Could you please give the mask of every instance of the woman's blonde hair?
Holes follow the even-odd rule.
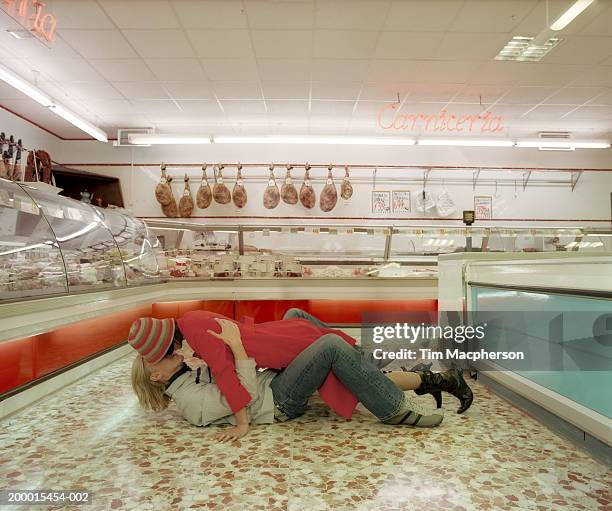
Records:
[[[138,398],[141,407],[149,410],[158,411],[165,410],[168,406],[171,398],[165,394],[165,384],[151,381],[150,376],[150,370],[146,365],[144,360],[141,356],[137,356],[134,360],[132,365],[131,378],[132,387]]]

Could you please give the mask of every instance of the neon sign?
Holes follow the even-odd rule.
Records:
[[[441,109],[438,114],[412,113],[397,113],[398,103],[384,104],[378,112],[377,121],[380,128],[384,130],[403,131],[435,132],[456,133],[464,132],[469,133],[477,132],[484,133],[497,133],[505,130],[503,117],[492,113],[488,111],[475,113],[470,115],[457,115],[450,113],[445,109]]]
[[[57,19],[53,14],[43,11],[46,4],[38,0],[1,0],[5,11],[26,29],[49,42],[55,41],[55,32],[57,24]]]

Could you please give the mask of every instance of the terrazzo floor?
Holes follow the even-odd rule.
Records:
[[[455,510],[612,510],[612,469],[597,462],[478,384],[474,382],[475,404],[463,417],[454,413],[457,402],[451,397],[445,398],[447,413],[443,426],[430,430],[389,427],[381,424],[362,409],[350,423],[334,415],[316,398],[307,414],[298,420],[255,428],[236,445],[218,444],[212,440],[217,428],[196,428],[183,421],[174,406],[159,414],[141,412],[128,382],[132,356],[127,356],[19,414],[0,421],[0,488],[86,489],[93,492],[93,504],[81,508],[33,506],[29,509],[140,510],[202,509],[219,510]],[[5,507],[21,511],[25,506]]]

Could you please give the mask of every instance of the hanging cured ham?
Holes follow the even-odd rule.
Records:
[[[316,202],[316,194],[311,184],[310,178],[309,171],[311,167],[309,164],[306,164],[305,171],[304,181],[301,187],[299,195],[299,199],[303,206],[309,209],[313,208]]]
[[[281,188],[281,197],[283,201],[287,204],[293,205],[297,204],[298,200],[298,194],[297,190],[292,182],[291,173],[292,166],[288,165],[284,182]]]
[[[219,165],[218,170],[215,169],[215,184],[213,188],[213,197],[215,201],[220,204],[228,204],[231,200],[231,193],[228,187],[224,183],[222,175],[223,166]]]
[[[171,188],[172,177],[168,176],[166,179],[170,195],[170,202],[165,205],[161,204],[161,208],[164,215],[171,218],[176,218],[179,216],[178,211],[178,207]]]
[[[5,133],[3,132],[1,133],[0,134],[0,177],[7,177],[7,170],[3,155],[4,155],[4,146],[6,143]]]
[[[210,186],[208,182],[206,171],[207,166],[205,163],[202,167],[203,174],[201,182],[196,195],[196,201],[197,207],[201,209],[205,209],[209,207],[212,201],[212,192]]]
[[[246,205],[247,201],[247,193],[245,188],[243,185],[243,179],[241,173],[242,165],[238,164],[237,180],[233,188],[232,195],[232,199],[236,207],[242,208]]]
[[[341,186],[341,191],[340,195],[342,199],[346,200],[350,199],[353,193],[353,188],[350,182],[349,177],[350,179],[349,172],[349,167],[345,165],[345,175],[342,181]]]
[[[23,140],[19,139],[16,145],[16,152],[15,159],[13,167],[13,179],[18,181],[22,180],[21,158],[23,149],[22,141]]]
[[[168,178],[166,174],[166,166],[163,162],[161,165],[161,177],[160,181],[157,185],[155,191],[155,196],[157,201],[163,206],[169,206],[173,199],[173,195],[171,187]]]
[[[273,209],[277,207],[280,201],[280,193],[277,185],[275,180],[274,171],[273,173],[274,168],[273,165],[270,165],[269,170],[269,178],[268,185],[264,193],[263,200],[264,207],[267,209]]]
[[[185,174],[184,181],[184,190],[181,198],[179,202],[179,210],[180,216],[186,218],[191,216],[193,212],[194,208],[194,202],[189,184],[189,178],[187,174]]]
[[[325,212],[329,212],[333,210],[336,205],[338,196],[335,184],[334,184],[332,172],[332,167],[331,164],[328,168],[328,174],[326,182],[320,197],[320,209]]]

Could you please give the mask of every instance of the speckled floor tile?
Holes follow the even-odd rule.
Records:
[[[86,489],[93,492],[93,504],[86,507],[34,506],[30,509],[144,510],[197,509],[230,511],[263,510],[294,511],[339,510],[525,510],[544,511],[564,509],[594,511],[612,511],[612,471],[474,382],[475,405],[463,417],[454,414],[457,403],[452,397],[445,397],[446,417],[442,426],[431,430],[389,427],[379,423],[361,408],[350,423],[332,413],[316,398],[306,416],[283,424],[256,427],[236,445],[216,444],[213,438],[216,428],[196,428],[183,421],[174,405],[160,415],[139,410],[129,384],[130,357],[126,357],[22,412],[0,422],[0,488]],[[429,397],[420,397],[421,402],[431,404]],[[23,511],[25,506],[5,508]]]

